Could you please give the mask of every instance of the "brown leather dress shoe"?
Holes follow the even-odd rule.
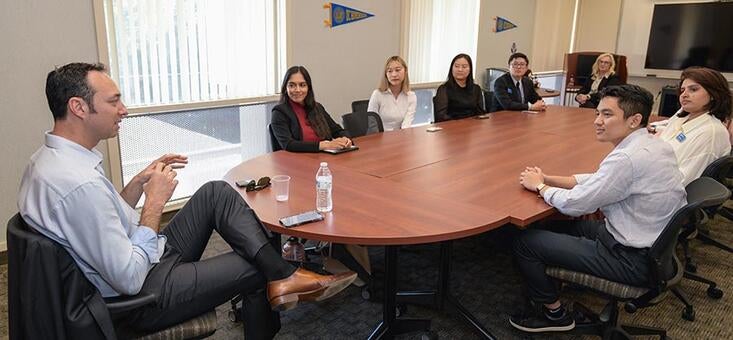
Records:
[[[356,279],[357,274],[353,272],[348,272],[331,275],[322,275],[300,268],[288,277],[280,280],[268,282],[267,291],[272,310],[281,311],[292,309],[296,306],[298,301],[320,301],[328,298],[336,294],[351,284]]]

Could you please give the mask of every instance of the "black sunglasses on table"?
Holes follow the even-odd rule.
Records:
[[[257,191],[261,190],[269,186],[270,184],[270,178],[266,176],[265,176],[256,181],[253,179],[247,181],[243,181],[237,182],[237,185],[245,188],[246,192]]]

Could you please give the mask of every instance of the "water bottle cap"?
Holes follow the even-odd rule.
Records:
[[[321,162],[320,165],[322,167],[326,167],[328,165],[327,162]]]

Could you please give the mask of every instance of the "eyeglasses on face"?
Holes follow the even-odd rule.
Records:
[[[246,192],[257,191],[261,190],[269,186],[270,184],[270,178],[266,176],[265,176],[256,181],[254,179],[245,184]]]
[[[514,63],[510,64],[511,67],[516,68],[522,68],[527,66],[527,64],[525,63]]]

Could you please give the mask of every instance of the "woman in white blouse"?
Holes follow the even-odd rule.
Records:
[[[382,119],[385,131],[409,128],[415,116],[417,99],[415,93],[410,90],[408,71],[405,61],[400,56],[393,56],[388,58],[385,64],[385,68],[378,89],[374,90],[370,98],[368,106],[368,111],[378,113]]]
[[[657,134],[664,140],[671,144],[675,152],[680,170],[684,176],[683,184],[686,185],[700,176],[706,167],[715,160],[730,153],[731,147],[728,132],[724,123],[730,119],[732,98],[726,79],[717,71],[702,67],[691,67],[682,71],[679,89],[680,93],[679,98],[681,109],[675,115],[665,122],[661,122],[657,125],[665,128]]]

